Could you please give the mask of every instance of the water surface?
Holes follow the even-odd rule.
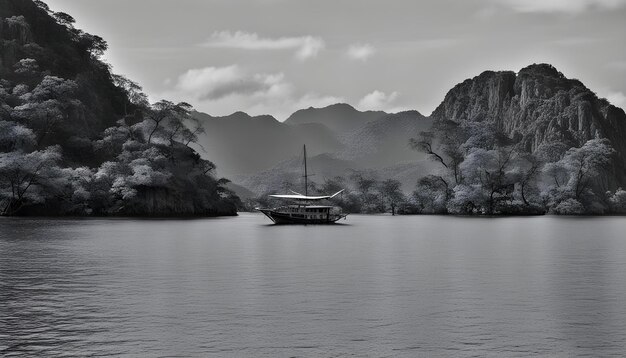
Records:
[[[129,357],[426,357],[623,356],[626,351],[626,218],[564,218],[548,217],[488,219],[428,216],[350,216],[343,226],[271,226],[262,215],[243,213],[240,217],[196,220],[58,219],[0,219],[0,356],[76,356],[121,355]]]

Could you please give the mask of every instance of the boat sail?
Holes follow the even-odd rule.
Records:
[[[269,209],[257,208],[257,210],[263,213],[276,224],[332,224],[343,218],[345,219],[347,215],[343,213],[340,207],[325,205],[317,205],[317,203],[333,198],[343,192],[342,190],[332,195],[312,196],[308,196],[308,171],[307,164],[306,145],[303,146],[304,160],[304,194],[292,191],[293,194],[280,194],[270,195],[270,197],[286,201],[285,205],[275,208]]]

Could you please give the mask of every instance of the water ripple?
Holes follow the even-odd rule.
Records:
[[[493,220],[435,217],[350,216],[351,226],[274,227],[265,225],[261,215],[243,215],[239,218],[198,220],[64,220],[0,218],[0,356],[15,357],[49,356],[53,357],[118,356],[135,357],[486,357],[548,356],[553,357],[621,357],[626,349],[626,218],[598,218],[581,221],[552,218],[510,218]]]

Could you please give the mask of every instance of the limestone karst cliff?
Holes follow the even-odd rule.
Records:
[[[510,71],[495,72],[487,71],[474,78],[466,80],[449,91],[442,102],[430,116],[435,120],[449,120],[460,123],[467,121],[493,121],[496,127],[522,148],[530,152],[535,152],[541,145],[556,142],[564,144],[568,147],[580,147],[588,140],[596,138],[608,138],[617,152],[616,167],[617,182],[622,185],[626,182],[626,115],[623,109],[613,106],[606,100],[600,98],[578,80],[567,78],[553,66],[546,64],[534,64],[522,69],[517,73]]]

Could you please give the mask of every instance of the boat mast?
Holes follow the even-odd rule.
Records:
[[[306,149],[306,145],[303,146],[304,156],[304,180],[305,192],[305,196],[308,196],[308,179],[307,166]]]

